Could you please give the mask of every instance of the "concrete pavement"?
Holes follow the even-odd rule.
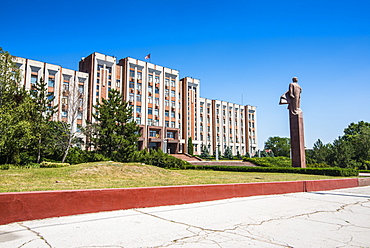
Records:
[[[295,193],[279,195],[255,196],[181,205],[125,210],[63,217],[14,223],[0,226],[0,247],[19,247],[26,248],[33,247],[141,247],[280,247],[370,247],[370,186],[317,192]]]

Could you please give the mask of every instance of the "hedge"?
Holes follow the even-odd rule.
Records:
[[[291,167],[291,159],[286,157],[269,157],[253,158],[243,157],[243,161],[247,161],[260,166],[269,167]]]
[[[358,176],[358,171],[354,169],[334,168],[308,168],[286,167],[260,167],[238,166],[219,166],[215,165],[215,166],[209,165],[211,166],[195,165],[187,165],[186,169],[201,170],[227,171],[238,172],[262,172],[285,173],[308,174],[320,175],[333,176],[340,176],[345,177],[354,176]]]

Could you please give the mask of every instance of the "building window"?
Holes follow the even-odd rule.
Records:
[[[155,87],[155,94],[159,94],[159,87]]]
[[[118,78],[116,81],[116,87],[120,87],[120,80]]]
[[[157,116],[159,115],[159,110],[158,109],[154,109],[154,115]]]
[[[83,85],[79,85],[78,88],[78,92],[81,94],[85,93],[84,92],[84,86]]]
[[[54,78],[49,78],[48,83],[48,87],[54,87],[55,83],[55,82]]]
[[[175,108],[176,104],[175,106],[175,101],[171,101],[171,107]]]
[[[137,72],[137,77],[138,79],[142,79],[142,73],[141,72]]]
[[[141,90],[142,88],[142,84],[141,83],[137,83],[136,88],[137,90]]]
[[[159,98],[156,97],[155,100],[155,104],[158,105],[159,105]]]
[[[153,93],[153,86],[148,86],[148,91],[149,93]]]
[[[135,94],[131,93],[129,95],[129,101],[132,102],[134,101],[134,95]]]
[[[176,81],[172,79],[171,82],[171,87],[176,87],[175,82]]]
[[[169,106],[169,100],[165,100],[165,106]]]
[[[141,106],[137,106],[136,109],[136,113],[141,113]]]
[[[81,132],[82,125],[81,127],[81,125],[77,125],[76,128],[76,132]]]
[[[68,114],[66,111],[62,111],[62,117],[65,118],[69,115]]]
[[[175,128],[175,122],[173,121],[171,121],[171,128]]]
[[[155,119],[153,123],[154,126],[159,126],[159,120]]]
[[[148,103],[153,103],[153,97],[149,96],[151,97],[148,97]]]
[[[103,69],[103,65],[98,64],[97,66],[97,70]]]
[[[169,95],[169,89],[165,89],[165,96],[168,97]]]
[[[151,126],[152,126],[153,122],[153,120],[152,119],[148,119],[148,125]]]
[[[165,127],[169,127],[169,121],[165,121]]]
[[[155,83],[160,83],[159,76],[155,76]]]
[[[175,97],[175,91],[173,90],[171,90],[171,97]]]
[[[63,91],[65,91],[65,92],[69,90],[69,83],[67,82],[63,82]]]
[[[175,111],[171,111],[171,117],[174,118],[175,118]]]
[[[169,111],[167,110],[165,110],[165,117],[169,117]]]
[[[141,102],[141,95],[136,95],[136,100],[137,102]]]
[[[166,135],[167,138],[174,138],[174,133],[172,132],[167,132]]]
[[[169,86],[169,79],[167,77],[165,80],[165,86]]]
[[[154,130],[150,130],[149,133],[149,137],[157,137],[157,133],[159,136],[159,133],[158,132]]]
[[[133,90],[134,86],[134,82],[129,82],[129,88],[132,88]]]
[[[152,108],[148,108],[148,115],[152,115],[152,112],[153,114]]]
[[[77,114],[77,119],[82,120],[83,119],[83,115],[82,112],[79,111]]]
[[[148,75],[148,80],[149,82],[153,82],[153,75]]]
[[[136,117],[136,122],[139,126],[141,123],[141,118],[140,117]]]
[[[134,69],[130,69],[130,77],[134,78],[135,76],[135,70]]]

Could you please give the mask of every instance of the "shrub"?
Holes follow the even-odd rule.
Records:
[[[313,163],[311,164],[307,164],[305,165],[309,168],[330,168],[331,166],[325,163]]]
[[[70,150],[66,159],[66,162],[73,164],[85,163],[90,162],[105,161],[112,160],[100,153],[98,153],[95,151],[85,151],[78,147],[72,147]]]
[[[269,167],[291,167],[291,159],[286,157],[263,157],[259,158],[257,157],[251,158],[245,157],[244,156],[243,161],[247,161],[260,166]]]
[[[185,169],[204,170],[226,171],[241,172],[262,172],[285,173],[309,174],[319,175],[334,176],[341,176],[345,177],[354,176],[358,176],[358,171],[353,169],[346,169],[335,167],[337,168],[308,168],[286,167],[260,167],[238,166],[210,166],[192,165],[188,165]]]
[[[140,162],[151,165],[169,169],[184,169],[190,164],[187,162],[182,160],[165,153],[161,150],[155,150],[153,149],[148,152],[146,150],[140,151],[142,155],[141,158]]]
[[[0,170],[9,170],[10,169],[10,165],[8,164],[2,164],[4,165],[0,165]]]
[[[44,161],[40,163],[40,167],[43,168],[57,168],[70,166],[70,164],[69,163],[65,163],[49,162]]]

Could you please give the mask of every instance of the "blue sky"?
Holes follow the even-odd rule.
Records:
[[[311,147],[318,138],[326,144],[336,139],[351,122],[370,121],[370,0],[334,1],[274,1],[270,0],[188,1],[70,1],[8,1],[2,1],[2,14],[0,18],[0,46],[14,55],[60,65],[67,68],[77,69],[80,58],[98,52],[121,58],[129,56],[141,59],[151,52],[153,63],[180,70],[181,77],[190,76],[201,80],[201,97],[257,106],[258,112],[258,124],[259,148],[271,136],[289,137],[288,111],[285,106],[278,106],[279,98],[287,89],[292,77],[297,76],[303,89],[301,105],[304,114],[306,147]]]

